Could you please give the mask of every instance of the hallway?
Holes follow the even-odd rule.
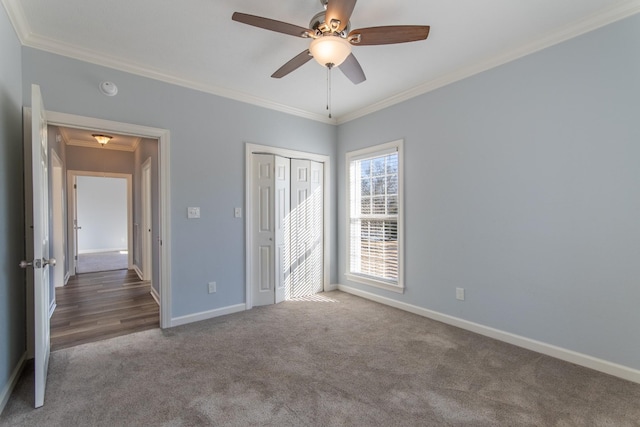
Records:
[[[134,270],[117,270],[94,273],[79,274],[71,278],[66,286],[56,288],[56,302],[57,306],[51,319],[51,347],[52,351],[140,331],[159,327],[159,306],[150,294],[150,282],[141,281]]]

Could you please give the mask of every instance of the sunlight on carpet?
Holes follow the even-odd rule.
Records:
[[[336,300],[319,294],[314,294],[316,295],[311,295],[298,297],[290,299],[287,301],[300,302],[331,302],[335,303],[340,302]]]

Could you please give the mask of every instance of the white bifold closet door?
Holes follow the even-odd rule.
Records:
[[[311,295],[323,290],[323,164],[307,160],[291,159],[268,154],[253,154],[253,210],[252,215],[254,242],[252,250],[253,266],[252,276],[253,290],[253,305],[263,305],[276,303],[287,299]]]
[[[311,295],[323,291],[323,164],[308,160],[291,159],[291,230],[290,234],[291,266],[291,285],[287,290],[291,292],[286,297],[293,298]]]

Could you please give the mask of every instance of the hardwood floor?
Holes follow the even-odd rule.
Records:
[[[56,288],[56,302],[57,306],[51,319],[51,351],[140,331],[159,327],[159,306],[150,294],[150,282],[140,280],[134,270],[117,270],[104,272],[79,274],[71,278],[66,286]]]

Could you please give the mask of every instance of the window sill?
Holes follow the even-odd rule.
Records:
[[[398,293],[404,293],[404,287],[400,285],[392,285],[388,283],[370,278],[350,273],[346,273],[345,276],[348,280],[355,282],[379,288]]]

